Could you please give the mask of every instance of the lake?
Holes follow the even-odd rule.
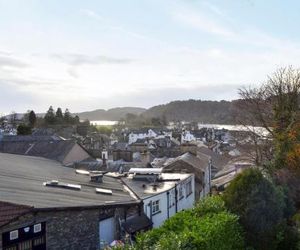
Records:
[[[208,128],[223,129],[223,128],[230,131],[249,131],[249,129],[252,131],[257,132],[255,133],[263,135],[265,136],[269,134],[269,133],[266,129],[262,127],[258,127],[248,126],[248,127],[241,125],[232,125],[214,124],[206,124],[198,123],[198,127],[201,128]]]
[[[114,125],[118,123],[118,121],[114,121],[102,120],[98,120],[94,121],[90,121],[91,124],[96,125],[109,126]]]

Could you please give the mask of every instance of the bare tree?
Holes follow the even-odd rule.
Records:
[[[300,90],[300,70],[290,67],[278,69],[274,74],[268,77],[268,80],[259,87],[255,88],[245,88],[239,89],[239,95],[241,96],[241,100],[237,101],[238,113],[237,118],[239,122],[248,126],[253,135],[253,140],[256,145],[257,163],[261,163],[265,159],[270,160],[270,156],[275,159],[277,165],[279,164],[284,165],[286,164],[288,151],[293,147],[295,142],[289,140],[290,134],[299,126],[300,118],[299,104]],[[266,144],[262,143],[261,139],[253,130],[253,126],[261,126],[269,132],[269,136],[265,140]],[[262,149],[266,149],[268,144],[270,146],[266,153],[272,153],[273,148],[274,155],[265,156],[266,151]],[[298,133],[300,134],[300,130],[295,132]],[[260,140],[260,145],[257,144]],[[295,137],[297,141],[297,135]]]

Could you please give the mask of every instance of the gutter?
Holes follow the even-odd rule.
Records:
[[[110,203],[99,205],[82,206],[66,207],[46,207],[38,208],[34,207],[32,211],[36,212],[45,211],[45,212],[50,211],[56,211],[75,210],[88,210],[95,209],[110,208],[125,207],[129,207],[133,205],[139,205],[143,202],[140,200],[136,200],[138,201],[119,202]]]

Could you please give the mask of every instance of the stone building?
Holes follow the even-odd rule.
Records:
[[[195,199],[198,199],[204,197],[209,194],[210,190],[211,182],[211,161],[210,157],[199,152],[197,156],[187,151],[186,153],[171,160],[168,164],[163,167],[163,172],[168,173],[195,173]]]
[[[76,171],[72,168],[62,166],[59,162],[43,158],[37,157],[0,153],[0,250],[8,250],[31,249],[35,250],[54,249],[60,250],[67,249],[84,249],[95,250],[116,239],[120,238],[123,233],[122,225],[130,218],[141,216],[143,207],[142,202],[125,189],[123,184],[118,179],[97,173],[90,174],[86,171]],[[151,227],[150,222],[144,226]]]

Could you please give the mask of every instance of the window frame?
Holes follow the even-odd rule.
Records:
[[[152,215],[154,215],[160,212],[161,212],[160,207],[160,200],[156,200],[152,202],[152,206],[151,210],[153,211],[151,211]]]
[[[178,190],[178,199],[180,200],[184,198],[183,186],[184,185],[180,184]]]
[[[186,197],[190,196],[193,192],[192,185],[192,180],[188,180],[190,181],[187,181],[185,185],[186,193]]]

